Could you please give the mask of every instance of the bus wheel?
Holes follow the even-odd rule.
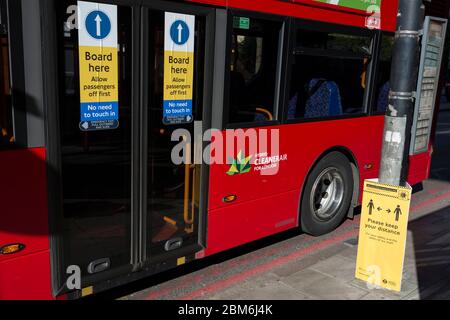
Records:
[[[351,166],[348,159],[342,154],[338,152],[332,152],[319,161],[310,174],[307,180],[302,197],[300,217],[302,230],[305,232],[315,236],[319,236],[332,231],[341,223],[346,216],[351,202],[353,190],[353,178]]]

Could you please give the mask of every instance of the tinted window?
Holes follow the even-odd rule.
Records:
[[[155,256],[167,252],[164,245],[171,239],[182,239],[182,245],[186,246],[196,243],[198,232],[197,224],[199,212],[199,203],[198,198],[200,183],[200,165],[175,164],[170,156],[173,149],[179,142],[172,139],[174,131],[182,129],[189,131],[194,137],[194,123],[168,124],[163,124],[164,56],[165,13],[161,11],[150,11],[149,36],[149,63],[148,74],[149,80],[147,87],[149,94],[148,123],[148,189],[147,201],[148,205],[147,218],[147,255]],[[204,17],[195,16],[193,100],[192,107],[194,121],[202,121],[203,101],[203,68],[205,53],[204,45],[205,41],[206,22]],[[192,146],[190,152],[194,152]]]
[[[245,17],[234,17],[233,24],[233,31],[231,37],[230,68],[229,115],[229,123],[258,122],[269,121],[275,118],[275,105],[276,79],[279,49],[280,31],[283,23]]]
[[[368,66],[370,61],[371,45],[371,37],[329,32],[303,30],[299,29],[296,34],[296,40],[293,61],[291,68],[291,84],[289,94],[288,119],[313,118],[320,118],[364,113],[364,99]]]
[[[59,107],[61,135],[62,188],[63,208],[62,212],[64,241],[64,259],[66,265],[79,265],[85,273],[89,263],[97,259],[109,258],[113,269],[130,262],[131,187],[131,108],[132,48],[132,19],[131,8],[117,6],[118,58],[118,77],[119,125],[116,129],[92,131],[81,131],[80,115],[80,64],[78,31],[74,26],[68,28],[69,13],[78,2],[71,0],[56,2],[58,17],[58,48],[60,102]],[[95,91],[99,97],[101,89]]]
[[[377,113],[385,113],[388,105],[388,99],[390,88],[390,77],[392,56],[394,39],[394,36],[386,36],[388,35],[382,37],[381,47],[379,57],[378,72],[376,80],[375,89],[375,100],[374,111]]]
[[[12,109],[11,87],[10,74],[9,38],[8,27],[8,18],[6,10],[6,1],[1,0],[0,3],[0,148],[9,146],[13,144],[14,140]]]

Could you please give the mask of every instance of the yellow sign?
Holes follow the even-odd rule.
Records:
[[[118,127],[119,121],[118,75],[118,44],[117,21],[117,6],[83,1],[78,1],[79,41],[80,98],[80,129],[83,131],[114,129]]]
[[[401,285],[405,250],[407,234],[407,230],[411,193],[412,190],[410,186],[402,187],[383,184],[378,183],[377,179],[365,180],[362,207],[362,211],[360,224],[358,248],[355,277],[371,284],[392,290],[401,291]]]
[[[164,75],[163,120],[164,124],[174,124],[189,123],[193,121],[193,86],[194,76],[195,16],[169,12],[165,12],[165,34]]]
[[[181,101],[192,100],[193,85],[193,75],[194,71],[193,69],[194,53],[165,51],[164,76],[164,101]]]
[[[81,103],[114,102],[118,102],[118,90],[117,86],[118,80],[118,59],[117,48],[106,48],[98,47],[80,46],[79,50],[80,58],[80,99]]]

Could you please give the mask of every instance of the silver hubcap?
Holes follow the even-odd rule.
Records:
[[[336,214],[342,203],[344,195],[344,181],[340,172],[335,167],[331,167],[326,169],[318,176],[313,185],[310,197],[310,202],[311,210],[320,220],[330,220]]]

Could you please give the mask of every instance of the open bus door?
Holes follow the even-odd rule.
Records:
[[[105,280],[112,281],[125,275],[154,273],[194,258],[195,253],[202,250],[204,221],[206,214],[206,198],[207,167],[189,163],[174,164],[171,158],[172,148],[180,141],[171,141],[172,133],[179,128],[194,137],[194,121],[203,121],[204,130],[208,121],[208,88],[211,68],[205,66],[211,55],[210,45],[214,19],[214,9],[154,0],[143,6],[137,1],[106,1],[117,14],[117,21],[110,21],[111,29],[117,27],[118,63],[118,127],[105,130],[85,130],[90,127],[80,120],[80,62],[79,33],[85,21],[78,21],[79,29],[69,23],[80,1],[55,1],[58,67],[59,101],[56,110],[59,115],[59,125],[55,130],[61,142],[53,144],[59,156],[58,171],[59,181],[50,192],[59,192],[62,204],[53,209],[56,236],[52,242],[53,285],[55,295],[67,291],[68,267],[73,266],[81,270],[82,288],[93,286],[89,293],[105,286]],[[179,44],[190,41],[193,61],[186,62],[193,68],[193,79],[186,78],[192,89],[192,111],[183,118],[164,116],[166,84],[174,79],[167,78],[168,66],[165,51],[174,49],[167,45],[168,35]],[[186,147],[191,155],[195,153],[193,137]],[[102,11],[103,1],[96,11]]]

